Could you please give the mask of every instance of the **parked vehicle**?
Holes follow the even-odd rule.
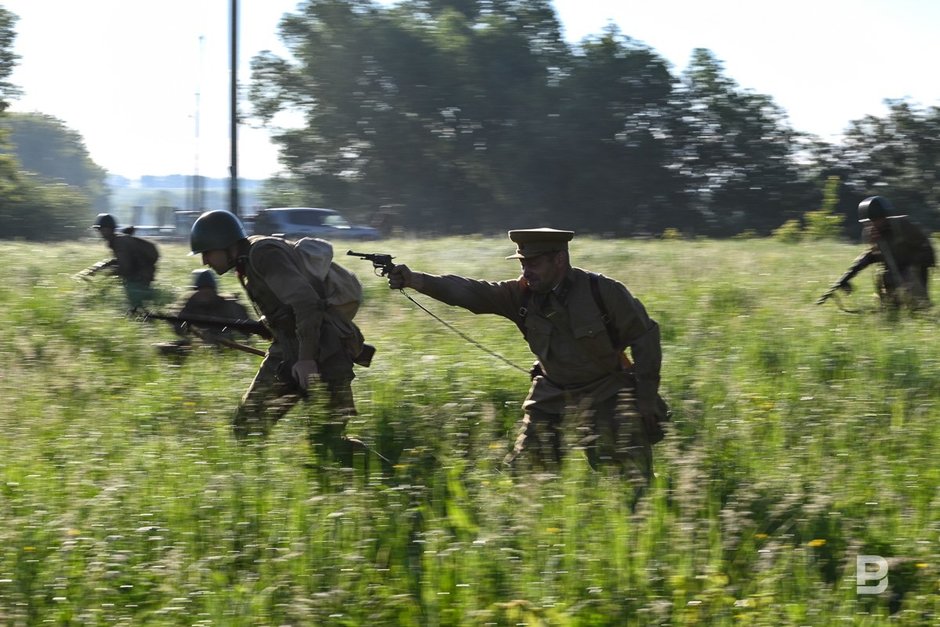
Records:
[[[373,227],[361,225],[352,225],[340,214],[335,210],[323,208],[295,207],[273,208],[260,210],[254,217],[252,232],[257,235],[279,235],[292,240],[307,236],[313,236],[328,240],[335,239],[347,239],[370,240],[379,239],[380,235],[379,231]]]

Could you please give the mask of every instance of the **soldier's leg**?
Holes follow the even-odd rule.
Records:
[[[311,400],[322,403],[324,411],[320,412],[321,416],[311,428],[310,433],[311,444],[317,453],[318,459],[325,460],[330,458],[344,466],[352,466],[354,454],[365,452],[365,447],[360,441],[346,437],[345,432],[349,419],[357,414],[351,384],[354,377],[353,362],[337,342],[336,347],[326,358],[320,358],[321,382],[315,386]],[[330,338],[321,334],[321,344],[329,345]],[[327,327],[325,334],[331,332]]]
[[[241,440],[251,436],[267,436],[271,427],[291,409],[301,398],[294,386],[283,381],[279,374],[281,363],[280,355],[269,354],[263,361],[249,388],[244,395],[232,418],[233,431],[236,437]]]
[[[524,415],[522,427],[516,441],[512,452],[507,455],[504,461],[507,465],[513,465],[522,455],[525,450],[536,468],[557,468],[562,458],[562,440],[561,429],[562,419],[561,415],[544,412],[534,408],[529,408]]]
[[[131,311],[135,311],[142,307],[149,297],[149,287],[141,282],[126,280],[123,285],[124,289]]]
[[[908,266],[902,274],[911,309],[924,309],[930,307],[930,302],[928,294],[928,273],[927,268],[919,266]]]
[[[316,393],[324,397],[325,404],[322,418],[311,425],[310,434],[311,445],[316,452],[319,460],[331,459],[344,467],[352,467],[355,454],[366,454],[367,450],[363,443],[347,436],[345,432],[349,419],[357,414],[351,387],[351,378],[332,381],[324,381],[316,386]]]
[[[598,404],[592,417],[597,436],[595,458],[598,464],[612,464],[626,480],[631,483],[637,496],[643,492],[652,481],[652,449],[645,424],[636,406],[633,390],[625,389],[610,399]]]
[[[926,307],[931,307],[932,305],[929,294],[929,268],[926,266],[920,266],[917,270],[917,274],[920,286],[921,286],[923,298],[923,305]]]

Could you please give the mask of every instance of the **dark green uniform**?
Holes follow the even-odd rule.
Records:
[[[873,228],[871,223],[867,223],[863,233],[863,239],[871,244],[870,248],[856,258],[846,275],[846,281],[868,266],[874,264],[883,264],[882,268],[875,277],[876,288],[883,305],[893,307],[907,304],[915,308],[929,306],[930,301],[928,290],[929,268],[935,266],[935,255],[929,237],[915,224],[905,216],[889,216],[878,240],[873,239]],[[891,267],[896,265],[896,273]]]
[[[193,291],[174,308],[178,316],[187,317],[191,316],[216,318],[228,320],[249,320],[251,316],[245,307],[234,297],[221,295],[213,289],[198,289]],[[189,354],[192,343],[190,337],[191,330],[199,325],[188,325],[177,321],[172,327],[181,338],[175,341],[154,344],[162,354],[184,356]],[[205,330],[199,329],[195,332],[201,340],[210,345],[221,346],[217,339],[236,341],[236,333],[229,329],[221,329]]]
[[[644,417],[652,421],[657,406],[661,361],[660,333],[657,324],[650,318],[642,304],[619,282],[599,275],[598,288],[621,345],[614,347],[592,292],[588,272],[572,267],[562,282],[548,294],[527,293],[521,280],[489,282],[457,276],[422,275],[421,292],[448,304],[462,307],[476,314],[497,314],[519,324],[533,353],[538,357],[537,371],[524,404],[524,425],[509,460],[513,460],[524,450],[531,450],[539,464],[558,464],[568,447],[584,448],[592,465],[602,462],[614,463],[624,474],[642,484],[651,478],[651,445]],[[634,365],[630,372],[624,369],[623,348],[630,347]]]
[[[108,243],[115,256],[109,266],[113,268],[113,273],[121,278],[130,306],[135,309],[141,306],[146,301],[153,297],[151,285],[155,276],[158,253],[154,244],[131,235],[116,233]]]

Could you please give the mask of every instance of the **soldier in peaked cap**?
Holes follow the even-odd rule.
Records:
[[[510,259],[517,259],[534,258],[546,253],[552,253],[568,250],[568,244],[574,237],[574,231],[561,230],[544,227],[539,228],[514,230],[508,232],[509,237],[517,246],[516,253],[505,258]]]
[[[493,282],[452,275],[440,276],[413,271],[401,264],[388,274],[391,289],[409,287],[447,304],[462,307],[476,314],[496,314],[517,324],[537,360],[533,368],[531,388],[523,404],[523,427],[506,461],[514,464],[524,451],[529,451],[536,466],[552,468],[558,465],[569,448],[584,448],[592,468],[607,462],[634,483],[636,496],[642,493],[652,477],[652,444],[662,438],[660,420],[665,420],[668,411],[658,393],[661,363],[660,331],[657,324],[625,286],[614,279],[571,266],[568,248],[574,232],[549,228],[509,230],[509,237],[516,245],[516,252],[506,258],[520,260],[522,275],[515,279]],[[629,346],[633,362],[624,352]]]

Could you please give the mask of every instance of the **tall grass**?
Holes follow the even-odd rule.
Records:
[[[499,463],[514,439],[527,376],[458,338],[352,260],[368,296],[357,321],[380,352],[354,383],[360,413],[348,428],[393,462],[392,469],[362,459],[355,470],[320,465],[306,442],[309,425],[323,416],[316,402],[291,412],[262,446],[238,446],[229,435],[229,416],[258,364],[249,354],[200,349],[184,361],[166,361],[151,345],[173,337],[169,327],[125,318],[121,291],[104,277],[89,286],[68,277],[105,254],[98,241],[48,246],[0,243],[0,350],[5,362],[0,379],[0,625],[301,625],[726,625],[931,624],[939,613],[940,367],[935,314],[889,317],[877,311],[855,316],[812,302],[857,253],[841,244],[788,245],[766,241],[620,241],[577,238],[572,248],[575,264],[621,279],[641,298],[664,332],[663,391],[675,411],[667,439],[655,447],[656,486],[632,514],[626,486],[572,455],[558,476],[503,471]],[[514,276],[518,267],[504,259],[508,242],[477,238],[394,241],[376,245],[417,269],[499,279]],[[532,359],[513,325],[501,319],[477,316],[415,297],[483,345],[524,368]],[[166,244],[157,277],[163,303],[185,288],[195,263],[181,244]],[[880,555],[890,560],[889,589],[880,596],[856,594],[856,555]],[[872,305],[861,275],[854,305]],[[233,277],[225,276],[222,289],[239,292]]]

